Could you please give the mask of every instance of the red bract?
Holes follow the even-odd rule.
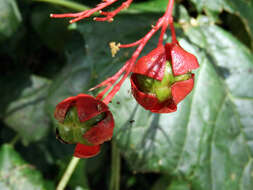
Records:
[[[165,45],[166,53],[166,58],[167,60],[171,60],[172,65],[172,69],[175,76],[184,74],[198,68],[199,66],[197,59],[194,55],[184,50],[179,44],[180,43],[168,43]]]
[[[183,49],[182,49],[178,43],[169,43],[165,45],[165,47],[161,45],[154,49],[147,55],[138,60],[138,61],[133,69],[133,73],[131,76],[131,83],[132,91],[133,95],[139,104],[143,106],[146,109],[156,113],[168,113],[173,112],[177,110],[177,104],[182,100],[190,93],[193,88],[194,84],[194,74],[191,74],[191,77],[189,79],[180,81],[173,82],[171,86],[171,97],[164,101],[159,101],[155,95],[151,93],[146,93],[140,90],[140,85],[137,80],[137,75],[141,75],[161,81],[164,78],[166,60],[170,62],[172,66],[172,72],[175,77],[180,75],[189,73],[190,71],[199,67],[196,57]]]
[[[164,74],[166,58],[165,49],[163,45],[160,45],[149,53],[149,54],[140,58],[134,67],[132,71],[134,73],[144,75],[148,77],[153,78],[158,80],[162,80]]]
[[[104,118],[86,131],[83,135],[82,133],[84,139],[87,140],[87,144],[83,144],[77,143],[75,151],[74,156],[82,158],[86,158],[94,156],[99,153],[100,149],[99,145],[111,139],[113,134],[114,122],[113,116],[109,110],[108,106],[103,102],[89,95],[83,94],[79,94],[79,95],[65,99],[56,106],[55,114],[54,115],[57,120],[63,125],[66,115],[71,108],[76,107],[79,121],[82,123],[87,121],[99,115],[100,114],[105,113],[105,118]]]

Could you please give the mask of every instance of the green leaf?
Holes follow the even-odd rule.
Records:
[[[85,52],[83,48],[83,47],[76,46],[80,49],[74,49],[74,53],[72,52],[68,53],[68,61],[67,59],[68,64],[62,70],[55,78],[55,79],[50,87],[49,92],[49,96],[47,97],[46,104],[46,110],[48,114],[52,117],[56,125],[56,121],[57,122],[54,118],[54,114],[55,106],[67,97],[74,96],[83,92],[87,92],[89,88],[91,85],[90,84],[92,79],[91,78],[91,74],[89,66],[85,56]],[[82,39],[81,42],[83,42]]]
[[[52,185],[48,182],[44,181],[40,173],[31,165],[30,165],[23,160],[18,153],[14,150],[12,146],[7,144],[5,144],[1,146],[0,151],[0,189],[3,190],[14,190],[18,189],[33,190],[45,190],[54,189]]]
[[[206,73],[201,71],[212,67],[216,72],[218,81],[222,82],[222,89],[214,88],[211,81],[206,84],[211,85],[211,89],[215,92],[214,97],[216,100],[215,104],[220,101],[217,111],[214,115],[214,120],[207,120],[214,122],[208,136],[202,133],[202,137],[197,167],[194,172],[193,179],[197,179],[197,186],[205,187],[208,186],[212,188],[225,189],[251,189],[253,184],[252,173],[253,169],[250,169],[252,162],[253,147],[251,142],[253,137],[249,135],[253,129],[252,126],[253,120],[253,88],[251,84],[253,81],[253,54],[229,34],[218,27],[205,25],[195,28],[193,27],[186,31],[186,34],[193,43],[203,50],[205,58],[201,60],[200,57],[200,62],[205,63],[200,70],[199,79],[201,79],[201,73]],[[205,143],[204,137],[209,138],[209,143]],[[215,98],[221,93],[223,97]],[[202,114],[202,118],[206,118],[206,115]],[[205,128],[206,132],[209,132],[209,128]],[[209,158],[208,162],[203,158]],[[201,123],[205,126],[205,121]]]
[[[213,25],[202,25],[197,27],[189,27],[185,32],[186,38],[180,41],[181,45],[186,49],[198,56],[201,67],[196,71],[195,86],[194,90],[183,102],[179,104],[177,112],[169,114],[153,114],[145,110],[136,103],[131,94],[129,81],[126,81],[120,91],[116,96],[110,106],[114,116],[116,125],[114,134],[118,144],[132,169],[136,171],[142,171],[165,172],[171,175],[178,176],[184,176],[193,183],[193,189],[217,189],[221,190],[230,189],[251,189],[253,183],[252,174],[252,161],[253,147],[251,142],[253,138],[251,134],[253,130],[252,126],[253,120],[253,81],[253,56],[247,48],[246,48],[231,35],[218,27]]]
[[[206,1],[198,0],[191,0],[196,6],[197,9],[200,13],[203,10],[211,11],[216,12],[220,12],[224,9],[228,9],[230,10],[231,8],[227,2],[226,4],[226,0],[210,0]]]
[[[169,176],[165,175],[165,176],[160,177],[154,184],[151,189],[152,190],[167,190],[169,186],[169,185],[171,182],[172,181]]]
[[[253,24],[252,20],[253,16],[253,1],[251,0],[210,0],[206,1],[200,0],[191,0],[196,6],[199,12],[202,12],[200,11],[205,10],[208,14],[208,12],[219,14],[223,9],[231,13],[238,15],[242,20],[245,25],[246,29],[250,35],[252,40],[253,41]],[[253,42],[252,43],[252,48],[253,46]]]
[[[151,190],[182,190],[190,190],[191,188],[191,184],[186,181],[188,180],[180,179],[174,179],[169,176],[165,175],[166,176],[163,176],[156,181]]]
[[[3,92],[0,102],[2,106],[0,110],[0,115],[3,119],[6,124],[13,129],[21,136],[23,141],[25,144],[34,141],[38,140],[45,136],[47,132],[49,125],[49,120],[45,113],[44,108],[44,103],[48,93],[48,87],[50,83],[48,80],[34,75],[30,76],[24,73],[20,75],[16,75],[15,79],[11,76],[12,77],[6,77],[1,80],[1,85]]]
[[[9,37],[16,31],[18,27],[22,20],[20,13],[15,0],[1,0],[0,3],[0,42]]]
[[[189,184],[186,182],[182,180],[180,181],[173,181],[172,184],[170,184],[169,188],[166,190],[190,190],[191,188],[190,189],[190,184]]]

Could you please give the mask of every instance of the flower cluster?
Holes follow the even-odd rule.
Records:
[[[89,95],[83,94],[68,98],[59,103],[56,108],[55,117],[59,123],[57,130],[57,138],[63,142],[77,144],[75,151],[74,156],[82,158],[86,158],[91,157],[99,153],[100,148],[100,144],[111,139],[113,134],[114,122],[113,117],[107,105],[118,91],[127,77],[131,74],[130,78],[133,95],[139,104],[149,111],[156,113],[168,113],[177,111],[177,104],[181,101],[192,91],[194,84],[194,74],[190,72],[199,67],[198,61],[194,55],[184,50],[180,45],[177,40],[173,22],[172,12],[174,3],[174,0],[170,0],[165,13],[145,36],[136,42],[128,44],[123,44],[112,42],[110,45],[114,56],[120,48],[137,47],[131,57],[118,72],[90,90],[97,88],[105,87],[95,98]],[[115,10],[110,12],[104,12],[103,9],[116,2],[118,0],[103,0],[103,2],[97,5],[95,8],[78,13],[56,14],[51,14],[51,18],[58,18],[71,17],[70,23],[72,23],[91,16],[94,12],[99,12],[102,17],[95,17],[94,21],[105,21],[112,22],[114,16],[122,10],[128,7],[132,2],[132,0],[127,0]],[[151,37],[161,28],[161,32],[157,47],[145,56],[142,57],[136,62],[141,52]],[[172,39],[171,43],[163,44],[163,37],[169,25]]]

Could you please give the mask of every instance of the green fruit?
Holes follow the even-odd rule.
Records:
[[[83,136],[85,133],[87,131],[97,124],[97,123],[101,121],[105,118],[106,114],[107,113],[102,113],[90,119],[85,122],[80,122],[77,111],[76,107],[71,107],[68,111],[66,115],[63,123],[59,123],[58,128],[59,137],[65,142],[70,144],[79,143],[89,145],[93,145],[87,141],[87,140],[83,138]]]
[[[191,73],[183,74],[185,75],[174,76],[172,70],[170,62],[167,61],[166,64],[164,75],[163,79],[161,81],[142,75],[137,74],[137,79],[139,86],[138,86],[141,91],[145,93],[155,94],[160,103],[161,102],[165,101],[171,98],[172,98],[171,89],[172,84],[176,82],[181,81],[187,80],[191,78]]]

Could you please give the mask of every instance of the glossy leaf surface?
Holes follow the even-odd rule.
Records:
[[[9,37],[15,32],[16,32],[17,29],[22,20],[21,15],[18,8],[15,0],[1,0],[0,3],[0,42]]]
[[[253,16],[253,1],[251,0],[210,0],[206,1],[200,0],[191,0],[195,5],[197,7],[198,11],[202,11],[203,10],[212,14],[215,14],[216,16],[224,10],[225,10],[240,17],[242,20],[246,28],[252,40],[253,38],[253,22],[252,24],[251,19]],[[251,43],[251,47],[253,47],[252,45],[253,43]]]
[[[26,74],[22,75],[20,74],[13,78],[12,76],[4,77],[0,84],[3,90],[2,97],[0,100],[1,105],[0,113],[0,117],[4,118],[4,122],[13,129],[21,136],[24,143],[30,143],[28,142],[39,140],[46,135],[49,127],[49,118],[45,115],[44,108],[44,104],[47,97],[50,81],[44,78],[33,75],[34,76],[29,76]],[[11,88],[13,91],[4,90]]]
[[[24,161],[21,157],[14,149],[11,145],[5,144],[1,146],[0,151],[0,189],[3,190],[25,189],[28,190],[46,190],[54,189],[52,185],[48,186],[41,176],[40,172],[35,169],[34,166],[30,165]]]

